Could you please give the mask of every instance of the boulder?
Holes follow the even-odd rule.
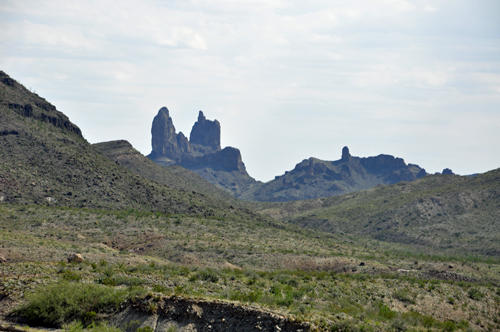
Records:
[[[84,260],[83,256],[80,254],[72,254],[67,257],[68,264],[69,263],[74,263],[72,262],[78,263],[82,263]]]

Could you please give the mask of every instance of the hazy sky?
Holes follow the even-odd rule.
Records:
[[[398,0],[346,1],[225,0],[137,1],[0,0],[0,69],[54,104],[82,129],[85,136],[91,143],[124,138],[145,155],[151,152],[151,126],[153,118],[162,106],[168,106],[177,130],[188,136],[200,109],[210,119],[218,119],[222,127],[222,145],[239,148],[250,175],[265,182],[293,167],[300,161],[311,156],[326,160],[340,159],[342,146],[349,146],[352,155],[364,157],[390,153],[434,173],[448,167],[460,174],[482,172],[500,167],[500,0],[402,1]]]

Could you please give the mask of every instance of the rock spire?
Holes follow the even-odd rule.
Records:
[[[212,120],[207,120],[202,111],[199,111],[198,120],[193,126],[191,131],[189,140],[191,144],[201,145],[202,146],[211,149],[212,151],[216,151],[221,149],[220,139],[221,133],[221,128],[220,124],[217,120],[211,121]]]

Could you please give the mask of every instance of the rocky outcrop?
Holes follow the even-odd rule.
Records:
[[[199,166],[211,168],[215,170],[226,171],[237,171],[246,174],[245,166],[242,160],[240,151],[238,149],[231,147],[227,147],[223,149],[215,151],[215,152],[196,157],[185,157],[180,164],[184,167],[189,169],[199,167]]]
[[[285,332],[300,331],[304,332],[312,330],[311,324],[294,320],[288,317],[266,310],[249,307],[227,302],[187,299],[180,297],[162,297],[158,299],[151,296],[140,301],[123,304],[121,310],[110,318],[110,323],[126,332],[131,332],[148,327],[151,332],[170,331],[183,331],[187,332],[206,331],[280,331]]]
[[[341,161],[348,162],[351,156],[349,150],[347,146],[345,146],[342,150],[342,152]]]
[[[154,118],[151,131],[152,137],[152,153],[150,154],[151,158],[163,156],[169,159],[174,163],[179,163],[183,155],[194,155],[193,150],[187,139],[181,131],[178,135],[176,132],[172,119],[169,114],[169,110],[165,107],[162,107]]]
[[[216,151],[221,149],[220,141],[221,129],[220,123],[216,120],[212,121],[211,120],[207,120],[202,111],[199,111],[198,121],[193,125],[190,136],[189,141],[193,146],[194,149],[203,153],[207,153],[209,151]]]
[[[72,254],[67,257],[68,264],[69,263],[80,263],[84,262],[85,259],[84,258],[82,255],[77,253],[78,254]]]
[[[217,120],[207,120],[202,111],[199,112],[198,119],[192,128],[189,141],[181,132],[177,134],[167,107],[162,107],[153,121],[152,132],[152,151],[148,158],[163,166],[179,165],[195,172],[206,180],[215,184],[219,187],[229,191],[237,196],[257,182],[248,175],[239,150],[232,147],[221,148],[221,126]]]
[[[455,175],[451,169],[447,168],[445,168],[444,170],[443,168],[442,174],[445,175]]]

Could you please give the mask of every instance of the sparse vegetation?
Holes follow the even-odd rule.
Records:
[[[69,331],[116,332],[114,328],[99,321],[124,301],[140,295],[143,306],[150,313],[159,313],[162,296],[237,302],[314,324],[314,329],[327,331],[463,331],[499,329],[500,263],[498,252],[499,170],[469,179],[457,177],[431,176],[410,184],[404,183],[336,197],[283,204],[246,203],[220,200],[224,193],[211,196],[209,187],[172,182],[172,186],[197,189],[180,191],[133,174],[95,151],[49,104],[21,89],[9,91],[0,83],[3,101],[0,107],[0,125],[6,134],[0,136],[0,244],[0,254],[6,258],[8,264],[0,264],[0,300],[20,306],[16,313],[33,323],[64,327]],[[81,253],[86,261],[67,263],[68,254]],[[19,111],[36,102],[33,111],[37,116],[23,116]],[[2,319],[9,313],[10,307],[1,305],[0,312]],[[41,121],[42,112],[60,120]],[[138,332],[149,332],[143,325]]]
[[[113,306],[117,307],[120,304],[128,297],[138,294],[139,290],[121,290],[93,284],[74,283],[63,281],[56,284],[48,285],[37,289],[35,293],[26,295],[26,299],[27,303],[21,306],[17,311],[17,313],[27,318],[29,322],[46,326],[61,326],[71,320],[81,320],[85,321],[91,319],[97,311]]]

